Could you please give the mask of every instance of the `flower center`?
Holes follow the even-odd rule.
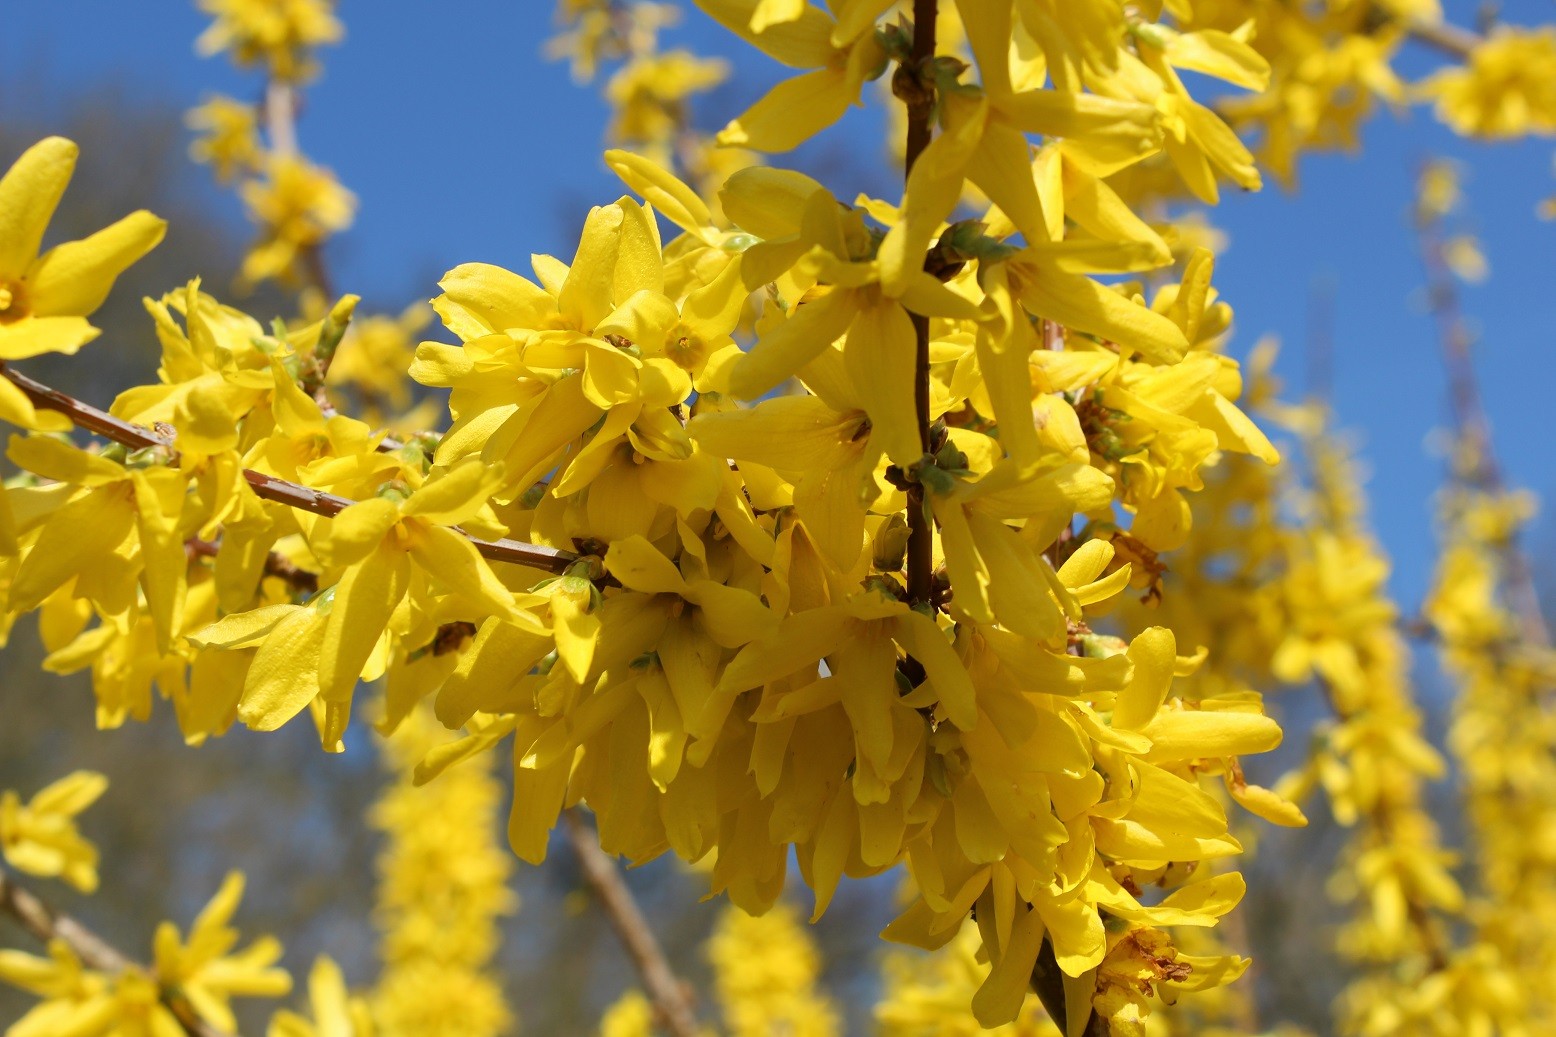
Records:
[[[0,324],[7,324],[20,320],[27,315],[26,298],[22,283],[0,279]]]

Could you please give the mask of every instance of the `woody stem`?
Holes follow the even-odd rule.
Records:
[[[913,35],[910,63],[899,71],[898,91],[907,107],[907,123],[905,157],[905,177],[910,176],[913,166],[930,142],[934,107],[933,87],[928,80],[934,55],[938,0],[914,0]],[[907,550],[907,590],[910,603],[928,603],[932,597],[933,545],[932,521],[926,511],[923,485],[914,481],[907,490],[907,510],[910,535]],[[929,350],[929,319],[922,314],[910,314],[915,336],[915,401],[921,450],[925,455],[933,452],[930,423]]]

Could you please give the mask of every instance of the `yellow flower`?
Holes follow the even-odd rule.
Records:
[[[374,1037],[375,1032],[365,1001],[349,994],[339,967],[328,957],[320,956],[315,962],[309,976],[308,992],[311,1019],[285,1010],[277,1011],[270,1021],[266,1037]]]
[[[154,965],[159,983],[177,989],[201,1019],[227,1033],[237,1028],[230,1004],[232,997],[282,997],[291,990],[291,976],[274,965],[282,956],[282,947],[272,936],[261,937],[237,953],[231,953],[240,936],[229,924],[243,895],[244,877],[235,871],[227,876],[218,892],[197,917],[185,942],[172,922],[161,922],[154,936]]]
[[[239,65],[244,66],[265,62],[270,73],[279,79],[295,81],[311,75],[314,67],[308,52],[317,46],[339,42],[345,32],[333,12],[334,0],[200,0],[200,8],[214,18],[213,22],[197,40],[197,49],[205,56],[228,50]]]
[[[250,284],[271,278],[296,279],[299,275],[297,265],[304,252],[319,248],[328,237],[351,226],[356,203],[354,195],[338,183],[333,174],[300,156],[272,154],[267,156],[262,177],[242,183],[240,192],[251,221],[260,228],[260,239],[246,255],[239,275]]]
[[[1556,30],[1545,28],[1532,30],[1499,25],[1472,51],[1464,65],[1446,68],[1428,77],[1417,89],[1420,97],[1434,101],[1437,117],[1456,131],[1467,136],[1505,138],[1556,133]]]
[[[652,1037],[656,1032],[654,1007],[643,993],[635,988],[630,988],[608,1007],[602,1017],[598,1037]]]
[[[78,153],[75,143],[52,136],[27,149],[0,181],[0,361],[18,360],[50,352],[72,354],[100,333],[85,318],[102,304],[119,274],[161,241],[167,224],[147,211],[140,210],[81,241],[63,243],[40,255],[39,248],[49,221],[71,177]],[[39,418],[16,388],[8,383],[0,388],[0,417],[25,427],[38,428],[40,419],[51,429],[61,428],[56,417]]]
[[[9,609],[31,610],[58,589],[75,579],[74,595],[91,600],[106,614],[120,614],[134,602],[137,583],[144,594],[163,651],[177,635],[187,589],[184,508],[190,484],[189,473],[166,466],[127,466],[106,456],[85,452],[62,440],[46,436],[12,437],[7,456],[30,471],[61,484],[43,493],[49,504],[34,518],[35,528],[24,533],[23,555],[10,588]]]
[[[255,730],[275,730],[319,698],[326,718],[320,733],[325,747],[335,748],[348,722],[353,691],[364,671],[376,678],[388,662],[382,655],[384,634],[402,601],[409,595],[419,599],[429,594],[429,582],[454,593],[465,608],[498,615],[540,631],[539,620],[515,607],[514,595],[500,582],[468,538],[448,527],[477,519],[486,506],[492,473],[473,459],[436,476],[406,496],[396,492],[352,505],[313,530],[313,549],[328,566],[343,568],[341,579],[307,606],[269,606],[252,613],[227,617],[198,635],[202,643],[259,648],[250,665],[238,711],[241,719]]]
[[[892,949],[884,959],[885,986],[880,999],[874,1007],[874,1018],[881,1037],[1058,1037],[1059,1030],[1048,1017],[1034,993],[1026,994],[1017,1018],[986,1031],[966,1009],[990,971],[989,963],[978,959],[980,941],[977,926],[969,921],[958,928],[955,938],[939,950],[926,953],[910,949]]]
[[[202,104],[186,113],[186,124],[201,135],[190,145],[190,155],[194,161],[211,165],[219,182],[226,183],[241,174],[247,174],[261,166],[264,156],[258,135],[258,118],[254,106],[223,95],[213,95]]]
[[[414,357],[417,334],[424,329],[434,315],[425,302],[410,305],[396,317],[381,315],[355,318],[328,371],[328,384],[333,385],[350,385],[368,403],[380,409],[380,419],[389,417],[382,409],[399,412],[411,403],[410,387],[404,373]]]
[[[768,152],[789,151],[838,120],[850,104],[858,102],[864,82],[882,74],[887,56],[874,34],[875,21],[891,4],[890,0],[848,0],[830,5],[836,16],[807,3],[779,5],[790,9],[775,12],[773,0],[697,0],[698,7],[730,30],[784,65],[807,71],[772,88],[761,100],[735,119],[718,136],[719,143]]]
[[[86,1037],[175,1037],[188,1032],[162,1000],[156,982],[137,970],[111,976],[85,969],[76,954],[60,939],[51,940],[47,959],[11,950],[0,950],[0,980],[44,999],[8,1028],[6,1037],[58,1037],[62,1034]]]
[[[0,794],[0,852],[11,866],[33,875],[61,878],[81,892],[90,893],[97,889],[97,848],[82,836],[76,826],[75,817],[93,803],[107,788],[107,780],[103,775],[88,771],[76,771],[41,790],[24,806],[15,791],[7,790]]]

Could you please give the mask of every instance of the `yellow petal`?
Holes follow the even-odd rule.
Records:
[[[878,250],[882,288],[889,294],[901,295],[913,274],[922,273],[924,256],[931,239],[961,200],[966,167],[978,144],[988,117],[988,101],[946,98],[948,127],[933,139],[916,160],[907,178],[901,222],[889,230]]]
[[[718,143],[727,146],[741,146],[768,153],[787,152],[833,124],[843,115],[852,99],[846,71],[840,68],[824,68],[797,76],[779,83],[754,105],[728,124],[718,135]]]
[[[857,309],[855,292],[835,290],[815,301],[797,307],[789,319],[767,332],[735,363],[730,376],[730,391],[739,397],[749,399],[762,395],[799,372],[848,330]]]
[[[472,517],[486,502],[488,496],[500,479],[500,475],[474,457],[436,472],[401,505],[400,513],[405,516],[418,516],[439,525],[455,525]]]
[[[1203,28],[1190,33],[1174,33],[1168,37],[1164,55],[1168,63],[1176,67],[1202,73],[1257,92],[1267,90],[1271,74],[1269,62],[1248,44],[1223,31]]]
[[[978,717],[974,685],[956,652],[934,621],[914,610],[900,615],[896,621],[898,639],[903,646],[924,668],[951,722],[964,731],[974,729]]]
[[[140,210],[81,240],[58,245],[40,257],[28,273],[31,311],[41,316],[84,316],[93,312],[105,301],[118,275],[162,241],[167,223],[146,210]]]
[[[1309,822],[1300,807],[1271,790],[1257,785],[1232,783],[1229,787],[1233,799],[1246,810],[1267,821],[1285,827],[1305,827]]]
[[[1032,411],[1032,384],[1028,358],[1036,344],[1030,322],[1024,313],[1018,311],[1009,287],[1004,264],[995,264],[982,272],[988,307],[994,312],[996,318],[979,323],[976,331],[975,346],[980,368],[999,428],[999,441],[1011,458],[1020,465],[1037,461],[1040,449]]]
[[[1154,743],[1145,758],[1154,763],[1254,754],[1274,750],[1282,740],[1281,728],[1274,720],[1261,714],[1216,710],[1161,710],[1140,731]]]
[[[1127,688],[1118,695],[1113,715],[1113,727],[1140,730],[1154,717],[1170,689],[1175,661],[1176,642],[1172,630],[1162,627],[1150,627],[1140,633],[1131,643],[1127,654],[1134,666],[1134,676]]]
[[[134,485],[143,567],[140,579],[157,635],[159,649],[166,653],[179,632],[187,587],[188,561],[180,521],[188,487],[185,475],[178,470],[162,468],[137,470],[132,473]]]
[[[351,565],[365,558],[374,550],[400,518],[399,508],[394,502],[384,498],[374,498],[351,505],[344,509],[329,522],[324,536],[313,546],[320,559],[331,565]]]
[[[318,680],[320,693],[326,697],[339,700],[349,696],[392,614],[406,593],[410,568],[405,552],[386,542],[381,542],[371,555],[348,568],[334,588],[322,646]]]
[[[71,578],[91,568],[113,552],[130,532],[135,520],[134,507],[127,494],[114,485],[93,491],[64,505],[50,515],[41,533],[18,567],[10,588],[8,606],[12,612],[30,611]]]
[[[257,652],[250,667],[238,708],[239,718],[252,729],[263,731],[276,730],[299,713],[318,695],[321,654],[328,617],[313,608],[301,608],[278,621]]]
[[[57,136],[47,138],[30,147],[16,161],[0,181],[0,274],[16,277],[23,275],[36,256],[48,223],[72,175],[79,149],[72,141]]]
[[[474,640],[461,654],[456,668],[439,691],[435,706],[436,716],[447,727],[453,728],[465,725],[476,712],[501,712],[518,709],[508,693],[552,648],[552,637],[493,616],[481,624]]]
[[[899,465],[908,466],[918,461],[926,451],[921,441],[915,399],[915,371],[916,339],[914,326],[906,311],[893,300],[879,300],[861,307],[848,329],[843,352],[847,372],[861,394],[862,402],[872,424],[871,441]]]
[[[640,535],[633,535],[611,544],[606,554],[605,563],[607,570],[629,589],[649,594],[682,594],[686,588],[686,583],[672,561]]]
[[[1160,363],[1177,363],[1188,349],[1188,343],[1180,329],[1168,319],[1083,276],[1048,268],[1035,277],[1023,278],[1020,297],[1027,310],[1072,329],[1094,335],[1138,351],[1148,359]]]
[[[11,324],[0,325],[0,360],[20,360],[48,353],[74,354],[84,345],[96,338],[101,333],[80,316],[30,316]]]
[[[514,597],[498,578],[470,540],[451,530],[440,526],[422,524],[418,519],[418,527],[410,538],[409,551],[412,558],[434,581],[461,595],[471,603],[493,612],[517,619],[528,617],[527,613],[516,612]]]
[[[1057,572],[1059,580],[1072,590],[1098,579],[1115,554],[1111,541],[1094,539],[1086,542],[1069,557]]]
[[[619,205],[593,207],[586,220],[574,261],[570,267],[557,299],[557,304],[562,313],[573,321],[575,328],[586,331],[595,327],[612,309],[616,254],[624,213]]]
[[[490,264],[470,263],[456,267],[444,275],[439,284],[445,292],[433,305],[450,329],[467,340],[494,332],[541,327],[546,316],[555,311],[556,303],[543,289],[517,274]]]
[[[95,487],[124,480],[128,474],[125,468],[111,459],[85,451],[69,442],[50,436],[11,436],[6,457],[19,467],[42,477],[77,486]]]
[[[650,159],[625,150],[613,149],[604,153],[606,165],[626,184],[654,206],[656,210],[686,231],[700,237],[707,233],[713,219],[706,205],[690,187]]]
[[[743,230],[767,240],[779,239],[798,234],[812,196],[826,190],[819,182],[799,172],[758,166],[740,170],[730,176],[719,191],[720,205],[728,219]]]
[[[60,432],[69,430],[73,425],[64,414],[48,409],[36,410],[30,400],[13,382],[0,376],[0,419],[16,426],[32,431]],[[0,359],[4,359],[3,343],[0,343]]]
[[[781,63],[797,68],[814,68],[828,63],[833,51],[830,41],[833,20],[813,5],[807,4],[799,17],[770,24],[761,32],[752,29],[752,18],[761,0],[695,0],[698,7],[730,31],[738,35]]]
[[[1045,934],[1044,920],[1035,910],[1024,910],[1011,928],[1009,938],[997,953],[991,948],[992,969],[973,997],[972,1006],[973,1012],[980,1025],[990,1029],[1003,1026],[1015,1020],[1030,989],[1031,977]]]
[[[688,583],[684,592],[686,598],[700,606],[699,620],[703,628],[714,642],[726,648],[736,648],[771,634],[779,620],[754,593],[738,588],[726,586],[711,580],[695,580]]]
[[[79,769],[41,789],[31,800],[29,806],[32,810],[45,813],[75,816],[91,806],[108,788],[108,779],[101,773]]]

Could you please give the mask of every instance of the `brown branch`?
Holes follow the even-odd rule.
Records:
[[[88,969],[111,974],[135,972],[151,976],[153,971],[130,959],[83,924],[50,906],[34,894],[20,886],[4,872],[0,870],[0,912],[11,917],[24,930],[45,945],[55,940],[61,940]],[[201,1020],[182,997],[162,988],[159,997],[189,1037],[223,1037],[220,1031]]]
[[[1406,34],[1412,39],[1432,47],[1450,56],[1462,59],[1468,58],[1479,45],[1484,42],[1483,38],[1472,31],[1447,23],[1430,23],[1412,20],[1405,24]]]
[[[159,448],[167,452],[171,463],[176,463],[178,456],[173,437],[120,419],[30,378],[7,366],[0,365],[0,373],[18,387],[38,407],[63,413],[77,426],[134,449]],[[256,496],[325,517],[333,517],[357,502],[353,500],[252,470],[244,470],[244,476]],[[573,553],[505,538],[497,541],[482,540],[457,527],[451,527],[471,542],[481,555],[493,561],[506,562],[561,574],[579,558]]]
[[[583,873],[629,956],[650,999],[656,1007],[662,1026],[675,1037],[695,1037],[700,1031],[686,988],[672,970],[656,938],[612,859],[600,848],[596,833],[576,807],[563,812],[564,826]]]
[[[264,574],[280,579],[296,591],[309,594],[316,593],[318,589],[318,574],[302,568],[275,551],[267,552],[263,570]],[[196,557],[214,558],[220,552],[220,543],[196,538],[185,541],[186,550],[191,558]]]
[[[296,158],[300,152],[296,129],[296,118],[298,106],[298,91],[293,83],[273,77],[267,83],[262,108],[267,134],[271,148],[276,154],[286,158]],[[299,249],[298,255],[304,282],[318,290],[326,299],[332,298],[331,281],[318,243],[306,245]]]
[[[893,80],[894,93],[905,102],[907,110],[905,179],[930,141],[934,109],[933,70],[938,0],[913,0],[913,38],[909,63],[900,66]],[[925,506],[924,487],[916,480],[907,488],[907,515],[910,532],[906,555],[908,599],[913,604],[931,602],[933,591],[933,524]],[[915,399],[921,449],[926,456],[934,453],[930,423],[929,353],[929,317],[910,312],[915,338]]]

